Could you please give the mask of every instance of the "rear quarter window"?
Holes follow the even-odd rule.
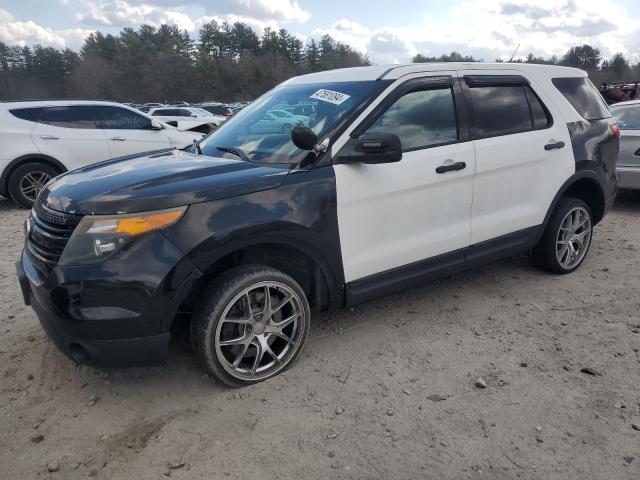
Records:
[[[567,78],[556,78],[552,79],[553,84],[563,95],[580,115],[586,120],[597,120],[611,117],[611,114],[606,103],[588,78],[584,77],[569,77]]]
[[[40,117],[42,111],[42,107],[37,107],[33,108],[25,108],[13,109],[9,112],[15,117],[24,120],[35,122],[37,122]]]

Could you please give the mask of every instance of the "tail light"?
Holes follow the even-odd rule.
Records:
[[[615,124],[610,125],[610,128],[612,133],[615,138],[620,138],[621,133],[620,130],[618,123],[613,123]]]

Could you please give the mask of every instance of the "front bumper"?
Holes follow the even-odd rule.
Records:
[[[621,189],[640,190],[640,167],[632,167],[618,166],[616,169],[619,178],[618,183],[618,188]]]
[[[136,263],[122,259],[114,264],[94,267],[57,267],[46,277],[40,273],[28,254],[23,251],[20,261],[15,265],[25,303],[33,308],[47,334],[62,352],[77,363],[103,368],[133,367],[159,365],[167,360],[171,324],[184,292],[189,289],[191,277],[188,268],[179,268],[185,273],[176,278],[176,268],[183,256],[160,234],[145,244],[146,253],[131,252],[137,259]],[[163,245],[160,256],[153,243]]]

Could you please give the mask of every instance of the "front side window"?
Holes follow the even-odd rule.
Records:
[[[260,163],[280,163],[293,164],[301,161],[310,153],[299,149],[293,143],[291,137],[291,129],[298,124],[304,125],[316,133],[320,141],[331,131],[337,127],[353,110],[369,98],[374,90],[388,86],[390,81],[365,81],[335,82],[279,86],[267,93],[233,116],[210,134],[201,144],[201,150],[204,155],[214,156],[229,155],[219,148],[241,150],[249,161]],[[288,108],[304,108],[310,114],[291,117],[281,117],[273,113]]]
[[[552,123],[550,115],[528,85],[488,85],[469,88],[475,116],[472,132],[473,138],[482,138],[514,134],[548,127]]]
[[[95,129],[96,125],[94,117],[94,107],[90,106],[79,105],[77,106],[63,106],[49,107],[45,108],[41,120],[44,123],[54,126],[67,128],[84,129]]]
[[[400,138],[403,151],[408,151],[458,141],[458,132],[452,88],[443,88],[414,91],[407,93],[394,102],[365,132],[366,134],[379,133],[389,133],[396,134]]]
[[[151,120],[132,111],[118,107],[104,106],[97,106],[96,109],[98,113],[98,127],[104,129],[139,130],[146,130],[151,129]]]
[[[621,130],[640,130],[640,104],[634,105],[613,107],[612,112],[614,117],[618,122]]]
[[[553,84],[563,95],[580,115],[586,120],[597,120],[611,117],[611,113],[608,108],[607,104],[588,78],[584,77],[580,77],[572,78],[556,78],[552,79]]]

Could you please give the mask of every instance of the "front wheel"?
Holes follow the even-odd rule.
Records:
[[[49,165],[37,161],[18,166],[11,174],[8,183],[8,190],[11,198],[15,203],[24,208],[31,208],[40,192],[51,179],[59,174],[57,170]]]
[[[263,381],[280,373],[293,363],[300,352],[307,338],[310,326],[310,308],[304,292],[295,280],[278,270],[265,266],[247,265],[234,268],[221,276],[205,291],[203,301],[195,314],[191,324],[191,335],[195,353],[205,370],[220,381],[230,386],[239,387]]]
[[[580,199],[566,197],[561,199],[552,215],[540,241],[533,251],[533,261],[536,266],[555,273],[564,274],[572,272],[578,268],[585,258],[591,244],[593,227],[593,219],[591,211],[588,205]]]

